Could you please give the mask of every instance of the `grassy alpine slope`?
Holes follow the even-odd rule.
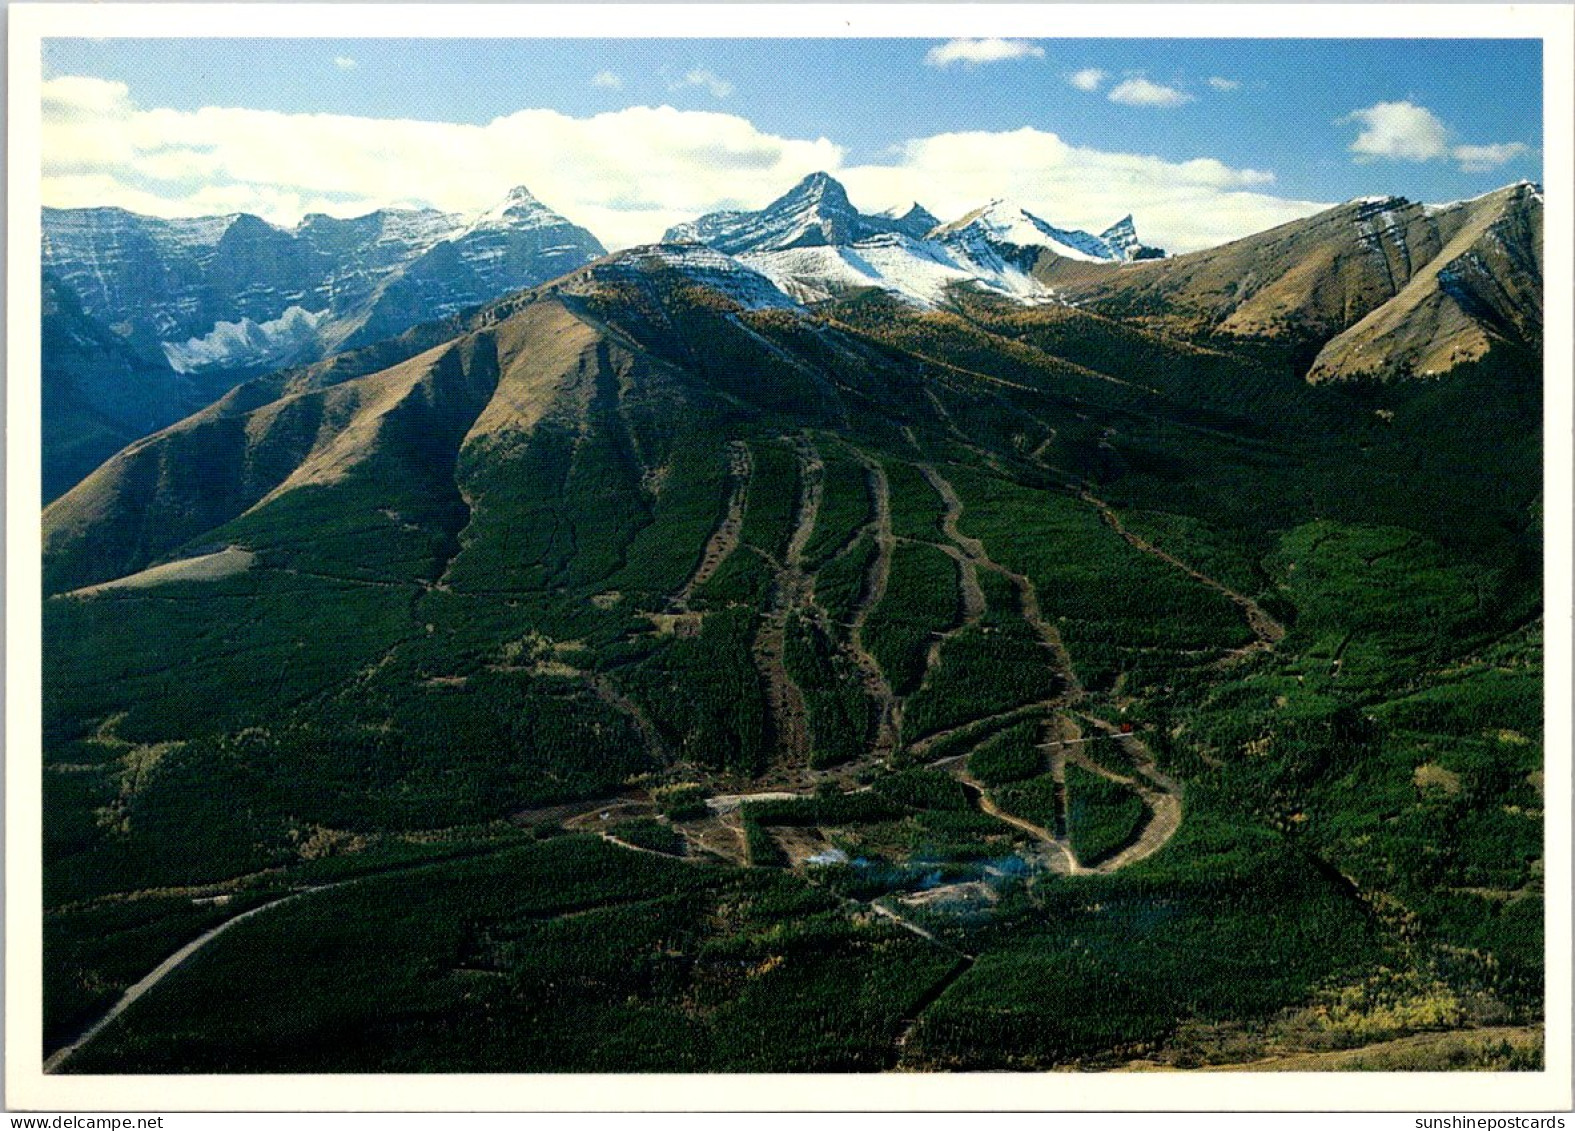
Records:
[[[269,378],[113,459],[45,512],[46,1050],[68,1042],[159,960],[222,919],[288,891],[337,883],[255,916],[205,946],[64,1063],[63,1071],[839,1070],[1187,1066],[1350,1048],[1434,1032],[1535,1026],[1541,1018],[1540,396],[1530,356],[1505,347],[1430,384],[1305,384],[1286,340],[1180,339],[1069,308],[1018,308],[970,297],[928,316],[857,294],[812,314],[749,309],[658,262],[614,260],[453,322],[444,342],[413,335],[292,379]],[[230,576],[79,595],[74,590],[232,545],[255,556]],[[1073,762],[1079,757],[1174,803],[1180,823],[1139,814],[1134,791]],[[1534,1062],[1523,1041],[1487,1067]]]

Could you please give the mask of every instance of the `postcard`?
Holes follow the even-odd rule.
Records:
[[[1570,569],[1572,8],[1564,6],[36,6],[11,7],[7,745],[7,1088],[13,1107],[128,1110],[1524,1110],[1568,1107],[1570,1099]]]

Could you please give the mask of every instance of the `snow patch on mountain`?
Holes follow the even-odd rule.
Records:
[[[329,316],[329,310],[310,312],[299,306],[290,306],[279,318],[259,323],[247,317],[235,322],[219,321],[208,334],[181,342],[172,341],[160,343],[170,367],[178,373],[187,374],[215,367],[259,366],[283,360],[312,344],[316,330]]]
[[[848,245],[878,235],[895,232],[921,239],[937,222],[933,215],[915,203],[900,217],[889,212],[867,216],[852,205],[843,186],[826,173],[814,173],[759,211],[718,211],[668,229],[663,241],[702,243],[726,254],[799,248]]]
[[[1467,198],[1436,204],[1423,204],[1424,214],[1431,217],[1464,206],[1479,202],[1491,196],[1502,194],[1527,197],[1539,203],[1543,203],[1543,192],[1541,184],[1524,178],[1510,184]]]
[[[709,247],[690,243],[664,243],[627,249],[591,267],[568,285],[569,293],[582,293],[607,283],[642,285],[655,282],[664,275],[674,273],[692,283],[723,295],[748,310],[801,310],[802,306],[757,269]]]
[[[469,224],[464,234],[502,230],[517,231],[568,225],[568,221],[545,205],[524,186],[515,186],[504,199],[480,214]]]
[[[900,212],[895,208],[884,210],[876,215],[876,218],[889,223],[893,230],[917,239],[924,238],[942,222],[932,213],[917,202],[912,202],[907,209]]]
[[[819,302],[856,288],[875,287],[923,308],[933,308],[943,303],[951,286],[970,283],[1023,302],[1053,302],[1053,292],[993,252],[974,259],[935,241],[919,240],[897,233],[886,233],[851,245],[745,253],[739,259],[773,281],[781,290],[805,302]]]

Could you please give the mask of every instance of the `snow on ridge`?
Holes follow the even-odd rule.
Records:
[[[1065,258],[1086,262],[1107,262],[1121,260],[1121,254],[1102,238],[1085,232],[1057,228],[1012,202],[997,198],[964,218],[942,228],[936,235],[949,242],[970,245],[980,241],[1026,248],[1042,247]]]
[[[668,228],[663,242],[701,242],[730,254],[818,246],[850,245],[873,235],[894,231],[917,237],[925,235],[938,221],[916,202],[900,217],[894,209],[867,215],[853,205],[841,183],[827,173],[813,173],[759,210],[748,211],[730,210],[709,213]]]
[[[188,338],[185,342],[169,341],[160,343],[167,360],[176,373],[186,374],[217,365],[261,364],[281,358],[311,342],[315,330],[329,315],[329,311],[310,312],[299,306],[290,306],[279,318],[259,323],[248,317],[236,322],[219,321],[205,336]]]
[[[771,279],[781,290],[807,302],[822,301],[854,288],[876,287],[912,305],[928,310],[943,304],[952,285],[974,283],[984,289],[1026,303],[1054,301],[1053,292],[996,255],[973,256],[939,242],[915,239],[900,233],[885,233],[851,244],[744,253],[738,258]]]
[[[1543,202],[1542,184],[1524,178],[1518,181],[1507,184],[1472,197],[1431,205],[1424,205],[1424,212],[1430,216],[1439,214],[1460,206],[1475,203],[1492,196],[1513,191],[1524,191],[1539,203]]]
[[[592,280],[602,277],[622,278],[653,266],[673,270],[695,283],[724,295],[750,310],[784,309],[801,310],[802,306],[765,274],[740,260],[702,244],[670,242],[629,248],[590,268]]]
[[[567,220],[544,204],[523,186],[516,186],[500,201],[477,215],[465,228],[466,233],[503,228],[522,230],[553,227],[569,224]]]

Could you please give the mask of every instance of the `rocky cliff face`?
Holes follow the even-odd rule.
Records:
[[[567,221],[521,188],[478,218],[427,210],[383,210],[347,220],[314,213],[290,230],[246,214],[169,221],[112,208],[43,211],[46,365],[45,429],[62,442],[46,446],[45,495],[52,498],[121,446],[192,412],[239,382],[268,370],[318,359],[344,348],[376,341],[572,270],[605,253],[594,235]]]
[[[1541,349],[1543,330],[1542,281],[1542,198],[1533,185],[1522,184],[1435,211],[1432,217],[1442,230],[1454,229],[1454,235],[1387,300],[1324,345],[1307,374],[1310,381],[1368,378],[1431,377],[1483,356],[1499,342],[1535,351]]]
[[[84,313],[74,291],[47,271],[42,277],[41,374],[43,468],[42,473],[43,502],[51,501],[130,441],[180,419],[197,406],[190,382],[156,359],[139,356],[121,338]]]
[[[439,317],[570,270],[605,253],[599,242],[521,189],[476,219],[430,210],[383,210],[349,220],[312,214],[293,229],[282,229],[250,214],[169,221],[116,209],[44,210],[43,266],[75,293],[85,314],[113,330],[137,355],[187,373],[230,371],[245,374],[322,355],[352,339],[398,334],[416,322]]]
[[[953,285],[969,285],[1022,302],[1053,302],[1054,292],[1030,275],[1041,259],[1063,259],[1078,263],[1113,263],[1162,253],[1140,244],[1130,215],[1101,236],[1059,228],[1005,201],[996,200],[946,225],[919,204],[875,214],[862,214],[850,201],[843,186],[827,174],[817,172],[759,211],[712,213],[668,230],[668,241],[702,243],[718,251],[737,256],[803,302],[817,302],[863,288],[877,288],[923,309],[943,305]]]
[[[1275,340],[1309,352],[1309,380],[1434,375],[1484,355],[1495,342],[1539,350],[1542,338],[1542,195],[1536,187],[1522,182],[1470,200],[1431,208],[1396,196],[1359,199],[1230,244],[1161,262],[1086,268],[1078,278],[1050,277],[1064,297],[1097,311],[1179,335]]]

